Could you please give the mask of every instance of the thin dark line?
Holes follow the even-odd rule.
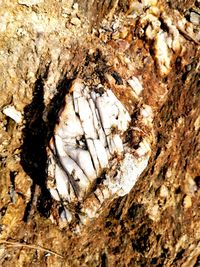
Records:
[[[54,158],[59,167],[61,167],[61,168],[65,173],[66,174],[70,184],[71,184],[72,187],[77,198],[78,198],[79,192],[80,189],[78,187],[76,183],[71,175],[68,171],[64,166],[61,161],[60,157],[58,153],[57,148],[55,144],[55,137],[53,136],[54,145],[55,149],[55,155],[52,150],[51,150],[54,156]]]

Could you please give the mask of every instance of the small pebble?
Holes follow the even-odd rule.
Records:
[[[80,19],[77,18],[77,17],[73,17],[75,18],[72,18],[70,22],[72,22],[70,23],[76,26],[79,26],[81,23]]]
[[[149,218],[154,221],[159,221],[160,217],[159,211],[159,207],[158,204],[155,204],[151,209],[149,214]]]
[[[4,114],[12,119],[17,123],[21,123],[22,121],[22,117],[21,112],[17,111],[14,106],[8,106],[4,108],[3,111]]]
[[[200,15],[195,12],[191,12],[190,15],[190,19],[191,23],[193,23],[195,25],[199,25],[200,23]]]
[[[168,195],[168,190],[166,186],[164,185],[162,185],[160,189],[160,196],[166,198]]]
[[[27,7],[39,4],[45,1],[41,0],[18,0],[18,3],[22,5],[29,6]]]
[[[73,9],[76,10],[78,10],[79,6],[78,8],[78,3],[74,3],[73,5]]]
[[[186,196],[185,197],[183,201],[183,205],[185,209],[190,208],[192,205],[192,201],[190,196],[188,195]]]

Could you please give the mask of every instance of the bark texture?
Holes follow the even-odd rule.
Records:
[[[198,20],[191,19],[191,12],[199,13],[199,1],[152,1],[146,2],[116,0],[94,1],[64,1],[20,0],[18,1],[2,1],[0,12],[0,84],[1,88],[0,97],[0,266],[75,266],[200,266],[200,147],[200,96],[199,73],[199,27]],[[91,86],[95,82],[109,85],[124,102],[128,101],[125,81],[133,76],[140,77],[144,89],[138,101],[132,104],[133,110],[133,121],[137,126],[137,114],[142,105],[150,105],[154,113],[152,151],[148,166],[128,195],[105,203],[99,215],[82,228],[79,234],[74,233],[73,226],[67,227],[58,223],[59,219],[58,203],[52,200],[46,186],[46,147],[52,135],[54,125],[64,97],[72,81],[77,78],[85,79]],[[171,19],[172,25],[176,28],[181,40],[181,47],[169,51],[170,65],[168,67],[158,52],[157,43],[158,32],[167,36],[173,35],[167,22],[167,18]],[[148,25],[153,30],[150,13],[160,25],[158,31],[151,36],[147,34]],[[13,118],[13,112],[7,114],[5,108],[14,107],[14,115],[18,110],[20,119]],[[184,28],[178,23],[184,19]],[[163,63],[166,73],[160,71]]]

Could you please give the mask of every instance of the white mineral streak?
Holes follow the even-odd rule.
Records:
[[[68,223],[70,223],[71,222],[73,218],[71,213],[65,206],[64,212],[65,210],[65,215],[67,219]]]
[[[88,220],[87,218],[92,218],[97,216],[97,212],[101,207],[104,200],[113,196],[115,197],[119,196],[123,196],[129,193],[135,184],[137,180],[141,174],[147,166],[149,158],[151,153],[151,149],[147,138],[147,140],[144,139],[140,144],[139,148],[136,150],[137,154],[136,157],[130,153],[126,153],[124,159],[121,161],[119,169],[117,169],[117,175],[109,175],[111,174],[106,175],[106,179],[103,183],[104,187],[105,186],[103,190],[98,188],[94,193],[100,202],[98,204],[91,200],[90,206],[83,206],[82,211],[85,216],[80,217],[81,223],[86,224]]]
[[[65,206],[60,215],[60,223],[59,223],[62,229],[62,224],[64,228],[65,226],[67,226],[65,225],[71,222],[73,218],[72,214]]]
[[[98,160],[99,160],[100,168],[102,169],[106,168],[108,163],[108,159],[107,155],[106,150],[100,140],[95,140],[93,141],[94,143],[95,150]]]
[[[199,14],[195,12],[191,12],[190,15],[190,19],[191,23],[193,23],[195,25],[199,25],[200,23],[200,15]]]
[[[157,4],[157,0],[142,0],[142,3],[146,6],[153,6]]]
[[[139,147],[136,151],[139,158],[146,157],[146,156],[150,151],[151,150],[148,140],[144,139],[143,139],[142,143],[141,141]]]
[[[56,164],[55,175],[56,181],[56,185],[57,191],[58,191],[61,198],[66,199],[69,201],[71,201],[71,199],[68,192],[69,191],[68,189],[68,185],[67,176],[65,172],[57,165]]]
[[[17,111],[14,106],[8,106],[4,108],[3,111],[4,114],[12,119],[17,123],[21,123],[22,121],[22,116],[21,112]]]
[[[179,52],[181,48],[180,43],[180,38],[179,31],[176,26],[172,24],[172,22],[169,17],[166,16],[166,14],[163,14],[163,18],[169,30],[169,34],[167,39],[168,47],[173,50],[174,53]]]
[[[97,177],[100,173],[100,165],[99,160],[97,156],[96,149],[94,145],[94,140],[88,139],[87,141],[87,145],[92,159],[93,161],[93,163],[97,173]]]
[[[96,172],[93,166],[92,160],[89,152],[85,150],[79,148],[73,149],[75,148],[68,147],[67,152],[70,157],[79,165],[81,169],[85,171],[85,175],[87,176],[89,180],[93,181],[97,176]]]
[[[44,2],[44,0],[18,0],[18,3],[22,5],[29,6],[27,7],[39,4]]]
[[[143,89],[143,87],[138,78],[137,77],[133,77],[127,81],[129,85],[130,85],[133,90],[134,94],[134,95],[137,99],[138,97],[141,93]]]
[[[162,30],[160,30],[155,39],[155,56],[157,59],[158,66],[160,67],[160,71],[163,76],[167,75],[169,72],[171,68],[171,63],[173,56],[174,52],[178,54],[181,50],[181,40],[179,32],[177,28],[173,25],[171,20],[163,15],[164,20],[168,28],[169,32],[165,32]]]
[[[152,128],[153,116],[153,112],[152,108],[148,105],[143,105],[140,111],[140,113],[142,117],[142,123],[147,126],[151,128]]]
[[[146,167],[149,159],[151,150],[148,140],[144,139],[139,143],[139,148],[132,153],[132,149],[125,144],[124,133],[128,128],[131,120],[129,113],[110,89],[105,89],[99,93],[85,86],[82,81],[77,79],[72,85],[69,93],[65,98],[65,105],[59,114],[59,121],[55,128],[48,150],[48,175],[49,179],[47,185],[53,198],[58,201],[63,201],[69,203],[75,203],[80,202],[82,207],[79,216],[82,223],[86,223],[87,218],[92,218],[96,216],[104,201],[113,196],[122,196],[130,192],[137,179]],[[152,122],[152,109],[148,106],[144,106],[141,110],[141,117],[146,121],[142,122],[147,125]],[[143,88],[138,79],[134,76],[131,83],[138,95]],[[69,223],[72,219],[72,216],[66,206],[66,210],[62,215]],[[97,177],[101,181],[91,193],[91,190],[96,182]],[[87,199],[88,194],[95,197]],[[101,177],[104,172],[104,179]]]
[[[155,56],[157,59],[158,64],[160,68],[160,70],[163,75],[167,74],[170,67],[170,62],[169,49],[167,43],[167,34],[164,32],[160,30],[155,41],[155,48],[156,54]]]
[[[123,196],[129,193],[135,184],[138,178],[146,167],[149,159],[150,153],[150,149],[149,151],[146,147],[141,149],[143,149],[143,155],[144,157],[137,158],[132,155],[128,153],[125,156],[125,157],[121,163],[121,166],[117,174],[118,175],[113,178],[108,176],[105,182],[105,184],[113,194],[115,194],[118,196]]]
[[[148,39],[154,42],[153,48],[154,50],[155,58],[157,62],[160,72],[161,76],[166,76],[169,72],[171,68],[171,62],[173,58],[174,53],[181,53],[181,37],[178,28],[173,23],[173,21],[163,12],[160,16],[160,13],[153,10],[153,14],[151,14],[152,10],[153,9],[149,9],[149,14],[145,14],[141,19],[141,23],[144,28],[146,26],[145,34]],[[160,17],[162,18],[162,22],[165,26],[167,30],[164,30],[161,26],[161,22]]]
[[[53,188],[49,188],[49,190],[52,196],[56,201],[60,201],[61,200],[58,193],[57,189]]]
[[[70,138],[74,137],[75,138],[83,135],[83,133],[84,133],[82,128],[81,123],[78,117],[76,116],[73,104],[72,98],[71,96],[67,96],[66,99],[66,103],[67,109],[65,109],[63,110],[61,115],[59,124],[56,130],[57,133],[60,137],[65,138],[65,137]]]

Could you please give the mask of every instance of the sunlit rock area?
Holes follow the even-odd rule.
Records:
[[[199,84],[200,2],[192,0],[181,1],[147,0],[126,1],[122,0],[103,1],[69,0],[56,1],[30,0],[4,1],[0,2],[0,150],[0,266],[170,266],[195,267],[200,266],[200,217],[199,209],[200,187],[200,90]]]

